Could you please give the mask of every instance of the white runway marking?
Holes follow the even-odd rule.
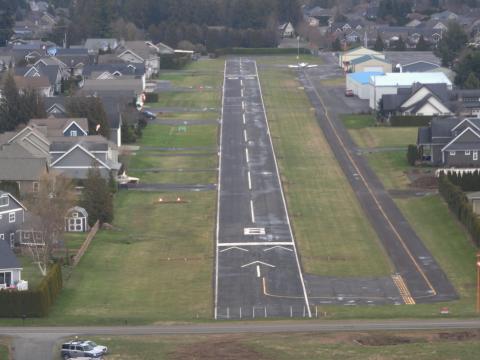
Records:
[[[293,250],[279,245],[277,245],[263,250],[264,252],[272,250],[277,248],[280,249],[281,249],[293,252]]]
[[[241,96],[243,99],[244,95],[244,91],[242,87],[241,89]]]
[[[251,174],[249,170],[247,174],[248,180],[248,184],[249,190],[252,190],[252,187]]]
[[[242,110],[245,111],[245,103],[246,102],[242,101]]]
[[[270,242],[264,241],[266,242],[249,242],[229,243],[219,243],[218,245],[219,247],[248,246],[294,246],[293,242]]]
[[[258,264],[256,268],[257,274],[257,278],[260,278],[261,274],[260,271],[260,267]]]
[[[243,124],[247,124],[246,123],[245,113],[242,114],[243,120]]]
[[[246,160],[247,163],[249,163],[249,153],[248,148],[245,148]]]
[[[252,223],[255,223],[255,217],[253,204],[253,200],[250,200],[250,205],[251,215]]]
[[[274,268],[277,266],[270,264],[260,261],[256,261],[246,264],[242,265],[241,268],[243,268],[253,265],[257,265],[259,264]]]
[[[244,228],[244,235],[266,235],[265,228]]]
[[[243,251],[248,252],[249,250],[241,248],[242,247],[233,246],[222,250],[220,250],[220,252],[224,252],[235,249],[238,250],[239,250]]]
[[[240,82],[242,88],[243,86],[243,80],[241,78]]]
[[[244,141],[247,142],[248,142],[247,138],[247,134],[245,128],[243,132],[244,136]]]

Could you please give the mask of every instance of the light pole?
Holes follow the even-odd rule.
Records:
[[[480,252],[478,252],[477,255],[476,267],[477,269],[477,295],[476,312],[479,313],[480,313]]]
[[[299,60],[299,44],[300,36],[297,36],[297,63]]]

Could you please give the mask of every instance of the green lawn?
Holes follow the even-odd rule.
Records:
[[[338,87],[345,86],[345,77],[341,76],[343,77],[339,77],[328,79],[320,80],[320,82],[323,86],[332,87]]]
[[[186,73],[176,72],[169,73],[164,71],[160,76],[160,80],[166,80],[170,81],[174,86],[183,87],[189,87],[194,88],[200,90],[204,89],[206,91],[210,90],[209,88],[214,88],[212,89],[218,91],[218,88],[222,86],[223,80],[223,76],[218,76],[219,72],[212,71],[211,73],[200,72],[190,72]],[[223,68],[219,71],[222,72]]]
[[[221,105],[221,90],[218,89],[214,91],[177,92],[163,92],[159,94],[159,101],[156,103],[149,103],[148,106],[153,108],[162,107],[196,108],[200,109],[209,108],[219,108]]]
[[[315,64],[319,65],[323,63],[321,57],[304,54],[300,54],[298,61],[297,59],[297,55],[281,55],[259,56],[254,56],[258,66],[259,65],[275,65],[273,66],[284,65],[296,64],[299,62],[306,62],[310,64]],[[247,58],[252,58],[252,56],[244,56]]]
[[[353,139],[359,147],[364,148],[389,147],[406,147],[410,144],[415,144],[417,139],[417,127],[385,127],[366,127],[358,129],[349,129],[349,132]]]
[[[371,115],[364,115],[353,114],[349,115],[344,115],[341,117],[342,121],[346,128],[351,129],[358,129],[375,126],[376,122],[374,117]]]
[[[315,117],[304,91],[300,89],[298,82],[294,80],[294,74],[280,69],[267,68],[260,71],[260,77],[275,146],[278,157],[295,235],[298,242],[304,268],[306,272],[324,275],[349,276],[379,276],[388,275],[391,270],[389,263],[374,231],[362,211],[356,197],[338,164],[316,121]]]
[[[209,147],[215,147],[217,143],[218,125],[210,125],[174,126],[150,124],[148,127],[148,131],[144,131],[142,138],[137,145],[144,146],[173,147],[179,148],[200,147],[208,146]]]
[[[477,359],[480,355],[480,342],[475,340],[456,341],[448,340],[442,340],[437,333],[430,332],[418,333],[390,333],[315,333],[277,334],[215,335],[155,336],[127,337],[93,337],[96,342],[107,345],[111,351],[108,358],[117,359],[169,360],[188,359],[226,359],[235,360],[258,359],[263,360],[272,359],[287,360],[292,358],[309,360],[314,359],[362,360],[405,359],[440,360],[449,360],[453,359],[466,360]],[[384,341],[383,345],[369,346],[363,346],[357,341]],[[392,341],[395,345],[385,345],[385,341]],[[395,344],[403,340],[409,343]]]
[[[200,112],[194,112],[172,113],[162,113],[158,115],[158,118],[162,119],[175,120],[179,120],[179,122],[186,120],[218,120],[220,116],[219,117],[219,112],[209,111],[204,111]]]
[[[387,152],[379,152],[366,154],[368,161],[370,165],[382,182],[386,189],[406,189],[411,182],[407,176],[407,171],[413,168],[407,163],[406,156],[406,151],[389,151]]]

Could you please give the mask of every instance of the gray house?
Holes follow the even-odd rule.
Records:
[[[12,251],[9,245],[6,241],[0,241],[0,289],[11,288],[9,287],[15,286],[22,280],[21,277],[22,268],[18,260]]]
[[[436,166],[463,168],[480,168],[479,154],[480,150],[480,118],[466,118],[462,120],[455,118],[448,118],[446,119],[433,119],[429,126],[419,128],[417,142],[417,146],[423,154],[423,159]]]
[[[10,194],[6,192],[0,190],[0,241],[6,242],[10,248],[14,248],[16,241],[16,233],[19,227],[24,223],[25,217],[25,207],[16,199]]]

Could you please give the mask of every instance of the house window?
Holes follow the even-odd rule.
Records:
[[[9,287],[11,284],[12,272],[0,272],[0,285],[3,285]]]
[[[9,223],[11,223],[15,222],[16,218],[15,212],[11,212],[10,214],[9,212]]]
[[[39,190],[39,182],[33,182],[33,192],[38,192]]]
[[[478,151],[473,151],[473,160],[478,160]]]
[[[450,151],[449,154],[451,156],[455,156],[456,152],[454,151]]]
[[[83,232],[84,228],[83,227],[83,220],[84,219],[76,217],[78,218],[72,218],[68,219],[68,231],[71,232]]]
[[[471,154],[471,151],[469,150],[467,151],[465,151],[465,155],[467,155],[467,156]]]
[[[0,234],[0,240],[4,240],[4,234],[2,234],[4,233]]]
[[[8,206],[9,204],[9,197],[7,196],[3,196],[5,197],[1,197],[0,200],[0,206]]]
[[[71,130],[70,132],[70,136],[75,137],[77,136],[77,131],[75,130]]]

